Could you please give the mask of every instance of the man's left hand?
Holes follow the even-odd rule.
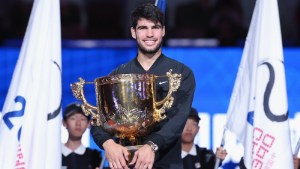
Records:
[[[131,162],[130,161],[130,165],[135,164],[135,169],[152,169],[154,161],[155,154],[151,147],[148,145],[146,144],[143,146],[135,152],[134,156]]]

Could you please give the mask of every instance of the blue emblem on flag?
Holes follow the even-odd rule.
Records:
[[[10,119],[11,118],[17,117],[21,117],[25,114],[24,113],[26,102],[25,98],[21,96],[17,96],[15,99],[15,103],[21,103],[22,107],[21,106],[21,110],[12,111],[5,114],[4,114],[3,118],[4,122],[10,130],[11,129],[13,128],[13,125]]]

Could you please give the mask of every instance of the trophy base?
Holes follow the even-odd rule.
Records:
[[[132,146],[124,146],[128,149],[129,155],[127,163],[128,166],[131,167],[129,164],[132,160],[134,156],[134,154],[137,150],[143,146],[144,145],[136,145]]]

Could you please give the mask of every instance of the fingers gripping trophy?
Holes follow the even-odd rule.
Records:
[[[163,99],[159,101],[156,100],[156,79],[162,76],[158,76],[151,74],[120,74],[96,78],[93,82],[87,82],[83,79],[79,77],[79,82],[71,83],[71,87],[73,94],[77,99],[82,101],[82,108],[86,116],[87,115],[91,115],[92,119],[92,125],[99,126],[103,128],[107,132],[114,135],[116,142],[128,148],[132,156],[135,151],[140,148],[144,137],[146,136],[157,123],[166,117],[165,113],[167,109],[171,108],[174,99],[172,95],[179,88],[181,79],[181,74],[175,74],[170,70],[166,73],[169,83],[169,88],[167,96]],[[94,84],[96,96],[96,106],[91,105],[85,98],[84,87],[87,84]]]

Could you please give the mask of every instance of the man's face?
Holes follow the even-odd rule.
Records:
[[[138,20],[136,28],[131,28],[131,33],[133,38],[137,40],[139,51],[145,54],[154,54],[160,50],[161,49],[162,39],[165,34],[165,28],[159,23],[154,23],[153,21],[142,18]]]
[[[193,143],[194,141],[194,139],[199,130],[199,128],[198,124],[194,119],[190,118],[189,117],[185,125],[184,129],[182,133],[182,142],[185,143]]]
[[[67,118],[64,122],[63,120],[63,124],[66,128],[68,130],[69,136],[72,139],[81,139],[82,136],[85,131],[89,126],[89,122],[90,122],[83,114],[78,112],[74,112],[73,114],[68,117]]]

